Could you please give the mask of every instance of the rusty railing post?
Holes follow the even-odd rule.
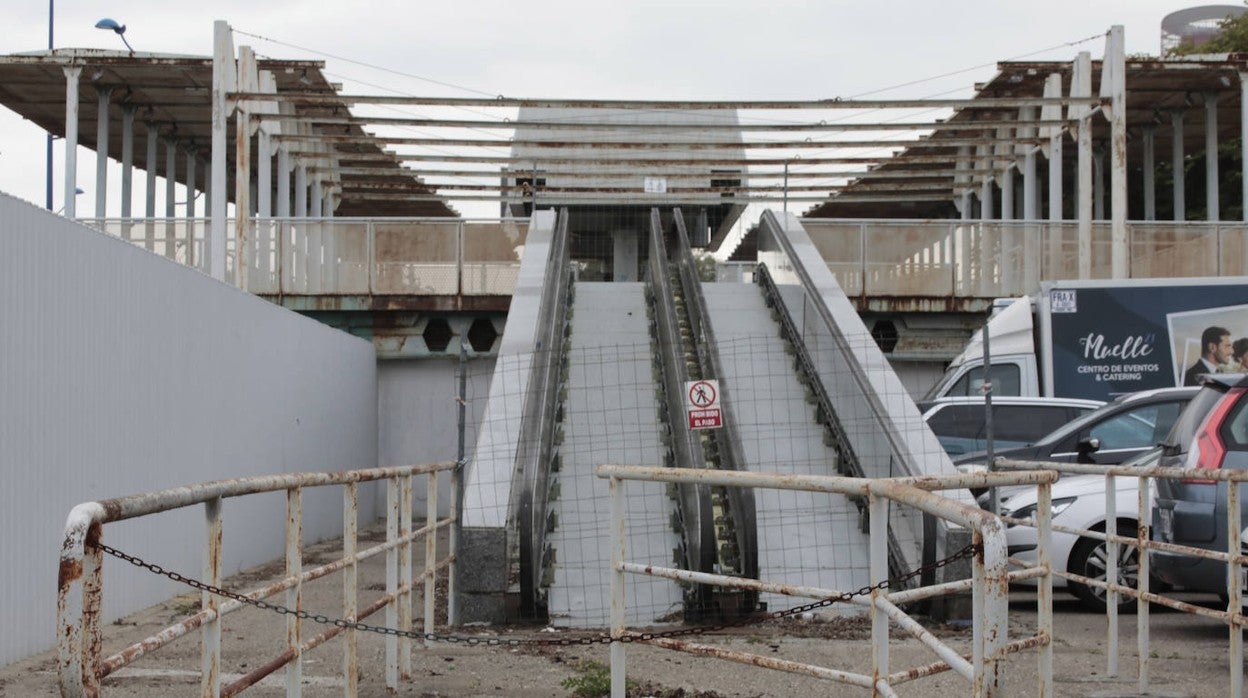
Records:
[[[386,482],[387,506],[386,535],[387,543],[391,545],[386,552],[386,579],[385,590],[387,597],[385,620],[387,627],[397,628],[399,621],[398,594],[399,582],[399,555],[396,543],[399,538],[400,504],[398,477],[389,477]],[[388,691],[397,692],[399,672],[398,655],[398,638],[392,634],[385,637],[386,685]]]
[[[434,632],[436,570],[437,566],[437,527],[438,487],[438,471],[426,473],[427,494],[426,499],[426,521],[425,560],[423,580],[423,609],[424,621],[423,632],[427,635]],[[432,641],[426,639],[424,643],[426,647],[432,646]]]
[[[301,488],[296,486],[287,489],[286,554],[286,577],[295,577],[296,581],[286,592],[286,607],[293,610],[302,610],[301,591],[302,557],[301,553],[302,533],[302,505]],[[293,654],[286,668],[286,690],[288,698],[298,698],[301,694],[302,681],[301,632],[301,621],[297,615],[289,614],[286,622],[288,651]]]
[[[216,595],[203,591],[201,595],[201,610],[213,613],[211,619],[204,622],[201,633],[201,698],[215,698],[220,695],[221,621],[219,614],[220,601]],[[206,547],[203,563],[203,581],[214,586],[220,586],[221,581],[223,528],[222,523],[222,499],[218,497],[204,503],[206,531]]]
[[[973,563],[974,629],[973,666],[974,670],[972,694],[979,698],[989,698],[998,695],[1001,665],[1008,639],[1008,569],[1005,525],[999,517],[985,521],[982,529],[974,532],[973,541],[982,546],[982,554],[976,556]]]
[[[412,564],[412,475],[407,474],[400,476],[400,510],[399,533],[402,542],[399,548],[399,587],[401,591],[398,604],[399,620],[398,628],[402,631],[409,632],[412,626],[413,569]],[[400,636],[398,645],[399,677],[405,679],[411,679],[411,636]]]
[[[1242,554],[1241,526],[1242,522],[1240,503],[1239,482],[1227,481],[1227,529],[1228,553],[1233,556]],[[1230,644],[1229,661],[1230,665],[1232,698],[1243,698],[1243,630],[1232,621],[1229,625]],[[1241,583],[1243,579],[1241,565],[1232,561],[1227,564],[1229,601],[1227,610],[1231,613],[1243,613]]]
[[[1036,514],[1038,541],[1037,565],[1045,569],[1045,575],[1038,580],[1037,613],[1037,634],[1043,635],[1045,639],[1038,652],[1038,695],[1042,698],[1053,698],[1053,629],[1052,606],[1053,595],[1051,559],[1052,532],[1051,483],[1043,482],[1038,485],[1038,493]]]
[[[889,499],[870,493],[869,498],[869,582],[874,585],[888,577],[888,534]],[[885,610],[878,602],[879,596],[886,594],[884,590],[872,587],[871,595],[872,678],[875,685],[887,678],[889,671],[889,619]]]
[[[358,550],[358,484],[349,482],[343,488],[343,557],[349,561],[344,571],[343,580],[343,618],[349,621],[357,621],[358,605],[358,561],[356,557]],[[353,628],[347,628],[343,651],[344,696],[354,698],[358,693],[358,632]]]
[[[1118,592],[1111,587],[1106,589],[1107,633],[1107,676],[1116,677],[1119,672],[1119,635]],[[1113,474],[1106,474],[1105,495],[1106,517],[1105,533],[1109,535],[1117,535],[1116,481]],[[1107,541],[1106,582],[1116,582],[1119,578],[1119,543],[1111,539]],[[1141,548],[1140,555],[1145,554]]]
[[[83,639],[83,679],[88,697],[98,695],[100,691],[98,675],[101,656],[102,639],[100,627],[103,575],[103,552],[92,544],[100,542],[102,535],[102,525],[97,521],[92,523],[88,529],[83,559],[83,588],[84,600],[82,612]]]
[[[626,690],[626,663],[625,644],[619,641],[626,629],[626,616],[625,573],[623,568],[625,557],[625,525],[623,491],[623,480],[613,477],[609,481],[611,527],[610,531],[611,549],[611,574],[610,583],[611,605],[610,617],[611,625],[611,637],[615,640],[610,647],[611,698],[624,698]]]

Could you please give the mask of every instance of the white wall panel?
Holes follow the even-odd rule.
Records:
[[[381,360],[378,364],[378,459],[381,466],[396,466],[456,460],[458,444],[458,359]],[[471,358],[467,363],[465,444],[470,453],[475,444],[496,360],[492,358]],[[449,513],[449,476],[443,473],[440,478],[438,500],[439,516]],[[414,515],[424,517],[426,493],[423,486],[414,488]],[[376,514],[383,515],[384,500],[379,500]]]
[[[209,480],[270,473],[365,468],[377,465],[377,389],[375,354],[370,344],[273,305],[195,271],[5,195],[0,195],[0,530],[5,562],[0,568],[0,616],[8,630],[0,634],[0,666],[53,646],[58,553],[66,514],[76,503]],[[202,508],[107,526],[103,536],[113,545],[179,571],[198,575],[203,535]],[[225,502],[225,565],[229,573],[282,555],[284,497],[269,495]],[[107,558],[104,609],[108,620],[187,589]],[[305,492],[305,536],[308,541],[340,535],[341,497],[337,487]],[[360,506],[364,512],[376,509],[371,489]]]

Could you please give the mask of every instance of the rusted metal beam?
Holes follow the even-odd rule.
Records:
[[[787,186],[778,185],[703,187],[669,187],[666,192],[671,195],[694,194],[704,194],[782,192],[832,192],[836,191],[875,192],[897,192],[910,191],[949,194],[953,191],[952,184],[942,186],[938,182],[932,183],[904,184],[801,185]],[[475,185],[467,184],[423,182],[419,185],[410,185],[402,183],[356,182],[346,181],[341,188],[344,193],[358,192],[410,190],[427,192],[446,191],[530,193],[534,190],[530,186],[507,185]],[[647,193],[641,185],[633,187],[604,187],[542,186],[537,188],[539,196],[566,194],[626,194],[643,196]]]
[[[571,109],[672,110],[786,110],[801,109],[852,110],[866,109],[959,108],[1015,110],[1025,106],[1072,105],[1100,106],[1100,99],[1050,98],[912,99],[870,100],[833,98],[820,100],[773,100],[683,101],[511,98],[500,95],[495,98],[461,98],[390,95],[331,94],[320,92],[292,92],[275,94],[242,92],[230,93],[229,98],[237,100],[264,100],[310,104],[337,104],[358,105],[363,104],[425,106]]]
[[[375,143],[389,145],[456,147],[531,148],[542,149],[643,151],[654,150],[769,150],[773,149],[896,148],[922,149],[1001,144],[1022,145],[1039,145],[1043,139],[1031,137],[1027,138],[938,138],[902,140],[830,140],[706,142],[679,141],[661,142],[507,140],[493,139],[395,137],[373,134],[349,135],[313,134],[283,134],[272,136],[274,140],[282,142],[357,143]]]
[[[252,118],[270,121],[299,121],[322,126],[347,125],[407,126],[435,128],[556,130],[693,132],[721,131],[742,132],[863,132],[886,131],[975,131],[994,132],[997,127],[1066,127],[1068,122],[1061,120],[994,120],[970,121],[890,122],[886,121],[866,123],[831,122],[789,123],[782,122],[741,124],[734,121],[721,123],[694,124],[690,123],[624,123],[584,121],[500,120],[467,120],[400,117],[360,116],[303,116],[296,114],[264,114]]]
[[[719,179],[780,180],[786,176],[782,171],[760,171],[754,170],[730,172],[703,171],[699,172],[658,170],[652,168],[612,171],[543,168],[538,176],[555,177],[591,177],[597,179],[612,179],[635,178],[646,176],[673,179]],[[333,172],[345,177],[358,176],[376,177],[409,175],[421,178],[442,176],[476,178],[532,178],[532,171],[519,170],[407,169],[398,173],[384,168],[394,165],[387,160],[376,166],[355,167],[314,166],[308,168],[309,172]],[[905,170],[890,168],[882,170],[852,170],[790,171],[788,179],[880,178],[895,179],[954,179],[953,169]],[[955,171],[959,175],[993,175],[997,170],[974,169]]]

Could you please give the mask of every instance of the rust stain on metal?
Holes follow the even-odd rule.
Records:
[[[59,564],[58,581],[58,585],[62,588],[79,579],[82,575],[82,561],[79,559],[62,559]]]

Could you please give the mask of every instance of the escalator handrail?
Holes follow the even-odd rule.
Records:
[[[681,210],[677,207],[673,212],[676,234],[676,262],[682,283],[682,289],[690,317],[692,335],[698,350],[704,378],[720,379],[724,374],[713,330],[707,319],[709,315]],[[758,578],[757,526],[753,490],[742,488],[728,488],[727,492],[732,506],[742,575],[749,578]],[[742,444],[731,404],[731,387],[722,381],[719,386],[722,427],[717,439],[721,466],[731,470],[744,470],[745,466]]]
[[[563,334],[566,322],[571,279],[568,210],[560,211],[548,257],[535,338],[534,354],[521,422],[515,472],[520,481],[519,496],[513,511],[516,524],[520,574],[521,614],[530,618],[540,617],[539,599],[549,504],[549,480],[564,341]]]
[[[702,467],[706,458],[700,443],[682,419],[684,413],[683,384],[690,378],[682,355],[678,323],[674,312],[661,219],[658,209],[651,209],[650,249],[648,268],[654,299],[655,318],[663,378],[670,439],[678,467]],[[715,560],[714,535],[709,488],[691,483],[684,483],[678,488],[682,519],[684,523],[682,534],[689,559],[684,562],[694,571],[713,572]]]

